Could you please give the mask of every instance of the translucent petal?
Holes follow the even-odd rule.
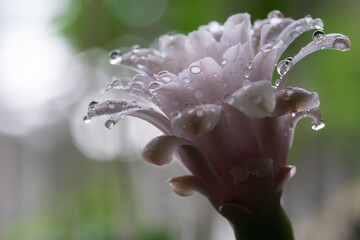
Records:
[[[227,99],[227,102],[232,105],[238,109],[246,115],[253,118],[261,118],[269,116],[275,107],[276,101],[274,91],[272,86],[270,82],[265,80],[261,80],[253,83],[249,83],[249,85],[243,87],[238,90]]]
[[[276,96],[276,106],[271,116],[274,117],[287,114],[289,113],[300,112],[312,109],[318,107],[320,103],[317,93],[313,92],[313,93],[307,91],[301,88],[295,87],[291,87],[275,92]]]
[[[232,168],[231,172],[232,176],[238,180],[240,182],[242,182],[248,180],[250,175],[253,175],[257,177],[262,177],[269,173],[274,171],[273,165],[273,161],[272,159],[262,158],[251,158],[253,159],[248,159],[242,162],[236,166]]]
[[[177,113],[171,121],[171,128],[173,132],[176,136],[183,137],[196,137],[201,135],[214,129],[219,121],[221,113],[221,106],[214,104],[206,104],[202,105],[199,105],[192,108],[186,109],[184,111]]]

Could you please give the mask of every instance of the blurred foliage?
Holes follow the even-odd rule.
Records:
[[[23,217],[12,226],[6,233],[2,233],[6,240],[87,240],[168,240],[173,239],[170,234],[169,229],[146,221],[144,216],[138,216],[135,212],[140,203],[134,200],[134,197],[127,183],[128,181],[121,180],[121,175],[128,176],[118,171],[120,164],[122,169],[126,169],[126,163],[112,162],[106,163],[95,163],[97,169],[95,173],[87,174],[80,184],[73,185],[70,191],[65,196],[58,193],[57,200],[52,202],[54,205],[43,206],[41,212],[37,211],[36,214],[29,214]]]

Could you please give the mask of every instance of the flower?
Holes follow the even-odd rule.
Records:
[[[322,49],[350,50],[350,41],[346,36],[339,34],[326,34],[322,31],[323,23],[319,18],[314,19],[309,16],[298,20],[286,18],[278,11],[273,11],[268,14],[267,19],[256,21],[252,27],[248,13],[237,14],[229,17],[223,25],[213,21],[186,36],[181,34],[160,36],[156,48],[143,48],[135,47],[125,55],[117,49],[109,53],[110,63],[130,68],[137,73],[133,78],[114,78],[104,89],[118,89],[140,98],[145,103],[121,99],[108,100],[100,103],[94,102],[90,103],[85,121],[100,115],[110,115],[104,126],[110,129],[124,116],[129,115],[144,119],[160,129],[165,134],[152,140],[145,146],[142,155],[145,161],[158,165],[164,165],[170,163],[176,150],[177,160],[191,173],[186,176],[176,177],[168,181],[175,193],[186,197],[196,191],[206,196],[217,210],[232,222],[237,221],[235,215],[252,215],[258,217],[270,212],[278,205],[283,187],[295,173],[295,167],[286,165],[288,152],[291,146],[295,126],[298,120],[304,117],[311,117],[313,121],[313,129],[318,130],[324,126],[318,109],[320,102],[317,94],[297,87],[284,87],[290,71],[297,62],[312,52]],[[315,28],[313,40],[296,55],[277,62],[287,48],[301,33]],[[273,70],[276,65],[280,78],[272,84]]]

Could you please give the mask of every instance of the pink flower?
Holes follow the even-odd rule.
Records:
[[[142,118],[162,130],[165,134],[152,140],[144,149],[142,155],[145,161],[158,165],[164,165],[172,161],[174,152],[177,156],[177,161],[189,171],[189,175],[177,177],[169,180],[170,185],[177,194],[185,196],[197,191],[206,196],[217,210],[227,217],[227,207],[234,205],[239,206],[246,212],[257,214],[272,208],[280,199],[282,189],[295,172],[295,167],[286,165],[288,152],[290,148],[296,122],[303,117],[311,117],[313,121],[313,129],[318,130],[324,126],[318,109],[320,102],[317,94],[297,87],[284,87],[291,68],[302,58],[315,51],[322,49],[350,50],[350,41],[346,36],[339,34],[324,34],[322,19],[314,19],[309,16],[298,20],[286,18],[278,11],[271,11],[266,19],[256,21],[252,27],[248,13],[233,15],[222,25],[214,21],[185,36],[181,34],[160,36],[157,48],[134,48],[129,52],[124,54],[117,50],[109,53],[110,63],[130,68],[137,73],[133,78],[115,78],[106,86],[106,90],[117,89],[127,92],[139,98],[148,104],[121,99],[110,100],[99,103],[94,102],[90,104],[85,121],[100,115],[110,115],[105,124],[110,130],[123,116],[129,115]],[[293,40],[306,31],[315,29],[312,41],[293,57],[278,62],[281,56]],[[281,78],[272,85],[272,77],[275,65]]]

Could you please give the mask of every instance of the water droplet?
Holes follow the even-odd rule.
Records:
[[[131,50],[139,49],[140,47],[140,45],[136,44],[137,45],[133,45],[131,48]]]
[[[188,102],[184,104],[184,109],[186,110],[194,108],[194,104]]]
[[[180,118],[181,116],[181,115],[180,111],[173,111],[175,112],[171,112],[170,115],[175,118],[175,117]]]
[[[312,38],[314,42],[315,40],[315,43],[320,43],[324,37],[325,35],[325,33],[321,30],[317,30],[313,33]]]
[[[190,72],[194,74],[198,74],[203,70],[198,66],[191,66],[190,68]]]
[[[153,81],[149,83],[149,89],[154,89],[159,87],[162,85],[160,83],[156,81]]]
[[[255,104],[259,104],[262,100],[262,96],[258,93],[257,92],[253,93],[250,97],[251,101]]]
[[[350,48],[349,44],[347,43],[345,39],[340,38],[336,38],[333,43],[332,46],[333,48],[337,50],[344,51],[349,50]]]
[[[115,125],[115,121],[111,120],[107,120],[105,123],[105,127],[109,129],[109,130]]]
[[[272,45],[268,43],[269,44],[263,44],[265,45],[261,46],[260,50],[263,52],[268,52],[272,50],[273,50],[273,46]]]
[[[221,62],[221,63],[223,66],[227,64],[228,60],[224,58]]]
[[[204,113],[203,109],[198,109],[196,112],[196,116],[198,117],[202,117]]]
[[[115,107],[114,103],[113,102],[108,100],[106,103],[106,104],[110,109],[114,109]]]
[[[196,98],[202,98],[204,95],[204,91],[201,89],[197,89],[197,91],[196,89],[194,93]]]
[[[325,127],[325,123],[322,121],[321,120],[318,124],[314,124],[312,125],[312,129],[316,131],[323,129]]]
[[[283,18],[284,16],[280,11],[276,10],[272,11],[267,15],[268,20],[269,19],[276,18]]]
[[[83,118],[83,122],[87,124],[91,122],[91,118],[87,117],[89,116],[84,116]]]
[[[249,78],[251,70],[250,68],[245,68],[244,72],[245,78]]]
[[[248,80],[243,81],[243,84],[242,84],[244,88],[250,87],[252,84],[252,82]]]
[[[88,108],[91,109],[95,107],[98,103],[97,101],[93,101],[89,103]]]
[[[121,62],[123,58],[123,55],[121,51],[117,49],[112,51],[108,54],[108,56],[110,64],[116,64]]]
[[[311,15],[307,15],[305,16],[305,20],[309,25],[311,23],[312,19]]]
[[[294,112],[292,113],[291,114],[292,117],[296,117],[296,113]]]
[[[214,78],[216,78],[218,77],[218,73],[214,73],[213,77],[214,75]]]
[[[154,76],[160,80],[164,81],[165,82],[171,82],[172,80],[173,79],[169,76],[169,72],[164,70],[165,71],[161,71],[157,74]]]
[[[186,77],[182,79],[184,80],[183,81],[188,84],[192,81],[188,78]]]
[[[323,21],[319,18],[317,18],[313,20],[313,26],[317,29],[323,29],[324,23],[323,25]]]
[[[280,79],[276,79],[278,80],[275,80],[274,84],[275,82],[275,86],[279,86],[280,82]]]
[[[294,60],[290,57],[284,60],[280,61],[277,65],[277,71],[280,76],[282,76],[286,74],[292,66],[292,60]]]

